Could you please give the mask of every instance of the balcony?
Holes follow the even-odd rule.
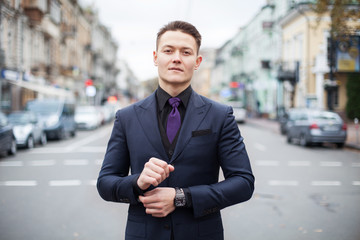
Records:
[[[54,23],[50,18],[49,15],[46,15],[43,19],[43,20],[41,24],[42,30],[46,36],[48,36],[55,39],[60,37],[60,30],[59,26]]]
[[[278,70],[277,77],[279,81],[289,81],[293,83],[299,82],[298,81],[299,77],[299,68],[300,64],[298,61],[294,61],[292,62],[282,62]]]
[[[23,6],[25,14],[29,17],[30,21],[35,24],[39,24],[42,20],[43,17],[47,10],[47,0],[24,0],[23,2]]]

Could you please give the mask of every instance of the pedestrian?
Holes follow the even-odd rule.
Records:
[[[173,21],[161,28],[157,35],[156,49],[153,53],[154,63],[158,70],[158,88],[152,95],[117,112],[111,136],[109,140],[103,164],[98,178],[97,187],[102,198],[107,201],[129,203],[128,215],[125,236],[126,240],[138,239],[161,240],[224,239],[220,210],[224,208],[250,199],[254,190],[254,178],[243,140],[233,116],[231,107],[223,105],[199,95],[191,87],[191,81],[194,71],[199,68],[203,58],[199,54],[201,36],[195,27],[189,23],[181,21]],[[219,170],[221,166],[225,180],[219,183]]]

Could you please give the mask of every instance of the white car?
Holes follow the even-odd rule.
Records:
[[[236,122],[241,123],[245,123],[246,119],[246,110],[241,103],[242,102],[234,101],[230,101],[226,103],[226,104],[231,106],[233,109],[233,114],[235,118]]]
[[[85,105],[87,106],[78,106],[75,111],[75,120],[78,129],[94,129],[98,128],[101,124],[102,120],[101,113],[95,106]]]
[[[9,114],[8,118],[9,122],[13,125],[13,130],[16,140],[16,144],[20,147],[33,148],[36,143],[41,143],[39,144],[44,145],[47,143],[47,139],[45,131],[42,122],[39,121],[37,116],[35,113],[28,111],[20,111],[18,112],[14,112]]]

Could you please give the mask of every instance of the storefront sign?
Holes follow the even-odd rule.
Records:
[[[337,41],[336,54],[336,68],[338,72],[360,72],[360,36],[352,36],[347,40],[341,40]]]
[[[1,77],[8,80],[17,81],[19,80],[19,76],[20,76],[19,72],[13,70],[3,69],[1,71]]]

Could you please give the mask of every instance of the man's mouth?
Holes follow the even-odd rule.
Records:
[[[173,68],[169,68],[169,70],[174,71],[178,71],[182,72],[184,71],[180,68],[172,67]]]

